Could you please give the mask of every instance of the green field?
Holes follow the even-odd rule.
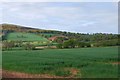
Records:
[[[16,32],[12,32],[14,33],[9,33],[7,36],[7,40],[11,40],[16,41],[16,40],[21,41],[19,40],[26,41],[49,41],[47,39],[38,35],[32,33],[28,33]]]
[[[69,69],[67,70],[64,69],[67,68],[73,68],[78,70],[78,72],[75,76],[75,77],[90,78],[111,78],[118,77],[118,64],[112,64],[115,62],[119,62],[117,61],[118,53],[118,48],[116,47],[102,47],[100,48],[90,48],[66,49],[53,49],[37,50],[33,50],[29,51],[25,50],[19,50],[3,51],[2,55],[3,61],[3,69],[8,70],[22,72],[34,74],[49,74],[59,76],[68,76],[72,74],[69,71]]]

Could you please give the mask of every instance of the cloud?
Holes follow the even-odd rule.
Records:
[[[50,7],[46,6],[48,7],[45,6],[49,4],[45,3],[39,3],[41,4],[31,3],[26,3],[28,4],[24,3],[10,3],[12,4],[6,3],[3,8],[4,8],[4,12],[6,16],[8,16],[10,15],[7,13],[11,13],[11,16],[15,17],[14,16],[19,18],[29,20],[40,19],[45,21],[45,19],[54,18],[54,19],[56,18],[60,18],[64,20],[64,19],[69,20],[75,19],[74,20],[79,17],[79,12],[77,11],[80,11],[80,8],[70,7],[59,7],[61,6],[57,7],[52,7],[54,6]],[[36,4],[35,8],[34,6]],[[33,7],[28,7],[31,6]],[[27,6],[28,5],[30,6]],[[15,14],[12,14],[13,13]]]
[[[97,23],[95,22],[87,22],[81,25],[84,26],[91,26]]]
[[[111,3],[74,3],[45,3],[39,2],[41,3],[31,2],[27,2],[11,3],[7,2],[9,3],[4,3],[2,4],[3,10],[3,22],[15,23],[20,24],[35,26],[35,27],[49,29],[64,30],[68,31],[81,32],[86,32],[86,29],[91,29],[90,32],[95,32],[97,31],[104,32],[105,30],[109,32],[116,32],[115,28],[116,29],[117,28],[116,23],[117,25],[117,10],[115,5],[118,3]],[[104,29],[105,28],[107,29]]]
[[[120,0],[43,0],[45,1],[41,0],[0,0],[3,2],[118,2]]]

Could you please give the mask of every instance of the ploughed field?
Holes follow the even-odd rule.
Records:
[[[87,48],[69,49],[53,49],[35,50],[15,50],[3,51],[2,55],[3,63],[3,70],[11,71],[12,72],[16,72],[33,75],[48,75],[47,77],[51,76],[62,77],[71,77],[90,78],[113,78],[118,76],[118,64],[119,64],[117,60],[118,56],[118,47],[100,47],[98,48]]]

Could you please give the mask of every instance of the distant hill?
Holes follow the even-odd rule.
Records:
[[[112,34],[100,33],[90,34],[76,33],[66,32],[60,31],[50,30],[46,30],[34,28],[27,27],[18,25],[10,24],[1,24],[0,26],[2,26],[2,38],[3,40],[7,39],[6,36],[7,35],[12,33],[13,35],[15,32],[23,34],[21,33],[28,33],[26,34],[30,33],[38,35],[36,36],[40,35],[39,36],[58,43],[60,42],[63,42],[67,40],[72,39],[82,42],[93,42],[91,43],[96,42],[102,41],[113,40],[118,39],[118,34]],[[25,37],[24,39],[26,39]],[[60,37],[61,36],[63,37]]]
[[[11,24],[1,24],[2,28],[2,30],[17,31],[18,32],[29,32],[32,31],[30,32],[34,31],[32,32],[37,31],[43,31],[41,29],[37,29],[23,26]]]
[[[20,32],[31,32],[36,33],[34,32],[41,33],[58,33],[56,32],[61,33],[62,31],[49,30],[45,30],[36,28],[32,28],[18,25],[10,24],[0,24],[1,27],[2,25],[2,29],[3,31],[6,30]]]

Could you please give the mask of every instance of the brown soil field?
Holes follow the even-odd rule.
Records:
[[[79,71],[77,69],[71,68],[65,68],[66,70],[70,70],[71,74],[70,76],[66,77],[57,76],[53,75],[45,74],[31,74],[18,72],[5,70],[2,70],[2,77],[5,78],[74,78],[75,76],[75,74],[76,76]]]
[[[0,69],[0,78],[2,78],[2,69]]]

